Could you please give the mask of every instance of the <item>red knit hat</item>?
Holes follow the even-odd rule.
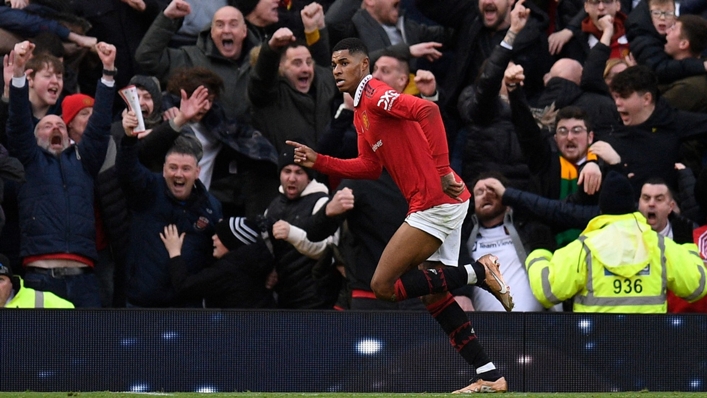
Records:
[[[82,109],[94,106],[94,99],[88,95],[82,94],[74,94],[68,96],[63,99],[62,104],[62,118],[66,125],[68,125]]]

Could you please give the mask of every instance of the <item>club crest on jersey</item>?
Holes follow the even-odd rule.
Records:
[[[363,128],[366,130],[368,130],[370,126],[370,124],[368,116],[366,111],[363,111],[361,119],[362,120]]]
[[[209,222],[208,218],[204,217],[205,216],[200,216],[194,225],[194,228],[198,230],[203,230],[208,226]]]
[[[393,105],[395,100],[399,97],[400,94],[394,90],[387,90],[380,98],[376,106],[383,107],[386,111],[390,111]]]

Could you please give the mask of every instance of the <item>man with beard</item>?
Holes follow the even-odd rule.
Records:
[[[595,160],[599,157],[611,164],[618,163],[618,157],[611,147],[603,142],[593,146],[595,153],[588,151],[594,140],[594,131],[589,117],[585,111],[576,106],[567,106],[559,110],[555,117],[555,130],[554,139],[557,149],[555,154],[549,140],[545,139],[542,130],[537,126],[520,86],[523,81],[523,68],[519,66],[512,66],[506,70],[504,81],[509,93],[509,100],[511,105],[512,119],[521,149],[528,163],[531,175],[535,177],[537,184],[537,193],[549,199],[563,199],[575,196],[580,190],[593,195],[594,199],[584,196],[579,197],[585,202],[596,203],[596,193],[601,183],[601,171]],[[558,246],[561,247],[575,239],[579,235],[579,230],[560,231],[556,237]]]
[[[465,132],[457,107],[459,95],[463,89],[473,83],[477,77],[484,61],[488,58],[495,47],[499,44],[512,51],[511,60],[525,69],[526,80],[524,86],[530,98],[534,98],[543,88],[543,75],[550,69],[552,61],[548,51],[547,37],[544,33],[548,24],[548,16],[531,1],[516,0],[480,0],[476,1],[460,0],[416,0],[415,5],[427,17],[445,27],[454,29],[456,42],[451,47],[456,57],[447,74],[436,73],[438,77],[445,76],[440,83],[440,107],[443,112],[450,148],[463,148],[460,142]],[[527,25],[517,34],[509,31],[511,20],[511,11],[515,3],[529,9]],[[452,152],[452,162],[459,155]],[[461,138],[456,138],[458,132]]]
[[[25,168],[27,182],[20,186],[18,195],[21,236],[21,254],[26,271],[25,283],[28,287],[50,291],[70,301],[77,307],[100,307],[98,283],[92,269],[97,258],[95,223],[93,203],[94,181],[104,161],[110,136],[111,109],[114,96],[115,47],[102,42],[95,46],[103,65],[103,76],[98,86],[93,112],[87,123],[81,142],[70,146],[66,123],[57,115],[45,115],[34,127],[28,92],[28,80],[25,75],[25,68],[35,46],[28,41],[16,44],[7,62],[14,69],[10,90],[9,118],[7,129],[10,152],[22,162]],[[34,138],[29,134],[34,129]]]
[[[509,206],[504,205],[501,197],[493,190],[486,188],[486,184],[493,180],[504,186],[508,184],[506,178],[498,172],[482,172],[473,186],[474,214],[464,224],[462,238],[472,259],[478,259],[491,252],[499,258],[501,272],[509,285],[513,286],[514,306],[513,311],[521,312],[528,311],[542,311],[545,307],[533,296],[524,264],[528,254],[533,250],[539,248],[554,250],[555,244],[553,236],[549,228],[542,224],[523,217],[523,212],[516,212]],[[475,311],[504,311],[503,307],[494,296],[482,289],[473,290],[473,303]]]

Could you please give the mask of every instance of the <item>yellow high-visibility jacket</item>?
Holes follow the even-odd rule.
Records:
[[[667,313],[666,295],[668,290],[691,302],[698,300],[707,294],[706,281],[707,269],[694,244],[679,245],[669,238],[665,238],[652,230],[640,212],[621,215],[601,215],[593,218],[578,239],[553,254],[545,249],[534,250],[526,259],[526,266],[533,294],[546,308],[574,297],[574,312],[641,313]]]
[[[21,278],[20,281],[21,288],[16,294],[5,306],[5,308],[69,308],[73,310],[74,306],[72,303],[49,292],[40,291],[25,287]]]

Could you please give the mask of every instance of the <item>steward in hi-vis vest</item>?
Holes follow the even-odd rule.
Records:
[[[72,303],[57,296],[52,293],[32,289],[25,287],[21,278],[13,274],[9,261],[6,256],[0,254],[0,308],[75,308]]]
[[[667,313],[667,290],[672,291],[677,296],[693,302],[705,296],[707,270],[695,244],[680,245],[652,230],[643,215],[637,211],[632,187],[627,177],[615,171],[610,171],[604,180],[599,197],[600,215],[592,219],[577,239],[553,254],[545,249],[535,250],[525,259],[529,280],[534,296],[547,308],[573,297],[573,312],[640,313]]]
[[[636,313],[667,313],[667,289],[692,303],[706,295],[706,268],[694,244],[679,245],[669,238],[665,238],[652,230],[640,212],[621,215],[600,215],[591,220],[578,239],[553,254],[543,249],[534,250],[525,261],[533,294],[546,308],[574,297],[573,312]]]

